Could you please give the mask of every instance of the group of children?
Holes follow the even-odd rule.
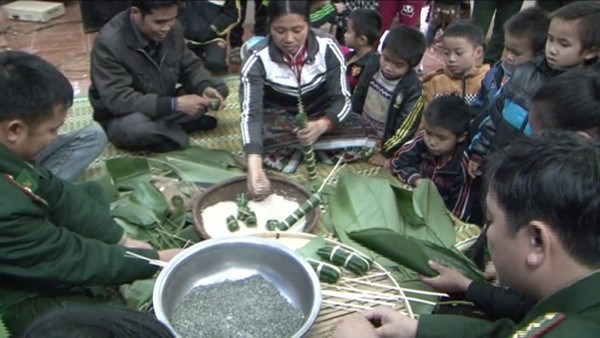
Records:
[[[427,45],[422,33],[414,28],[400,27],[391,29],[382,43],[382,53],[378,56],[375,51],[376,37],[381,25],[376,12],[369,10],[357,10],[349,16],[345,44],[354,51],[347,56],[347,80],[353,88],[353,109],[373,124],[380,137],[379,152],[370,157],[370,163],[388,168],[400,179],[411,186],[417,186],[425,177],[434,181],[449,210],[462,220],[480,223],[479,212],[478,177],[489,154],[508,145],[520,135],[532,135],[532,130],[528,118],[531,101],[538,89],[555,76],[571,69],[595,66],[600,48],[600,34],[597,23],[600,3],[581,1],[564,6],[550,15],[538,7],[524,9],[512,17],[504,24],[506,57],[491,67],[483,62],[484,34],[480,28],[468,21],[456,21],[444,31],[442,40],[445,67],[419,78],[414,69],[421,61]]]

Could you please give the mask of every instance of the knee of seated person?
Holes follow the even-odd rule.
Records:
[[[82,129],[82,139],[87,140],[85,141],[100,152],[104,149],[108,142],[107,136],[102,127],[94,123]]]
[[[205,68],[214,74],[221,74],[227,72],[228,68],[227,67],[226,58],[209,57],[208,54],[205,60]]]

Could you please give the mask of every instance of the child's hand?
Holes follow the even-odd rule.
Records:
[[[477,177],[482,175],[481,169],[480,171],[481,164],[473,161],[469,161],[467,170],[469,174],[473,179]]]
[[[413,184],[415,188],[419,186],[419,185],[423,183],[424,179],[423,181],[423,178],[420,178],[416,179],[413,183]]]
[[[338,3],[334,3],[333,5],[335,6],[336,10],[337,13],[339,14],[343,13],[346,9],[346,5],[344,3],[340,2]]]
[[[432,261],[428,261],[431,268],[439,273],[439,275],[434,277],[421,277],[421,281],[439,291],[451,293],[464,293],[472,281],[456,270],[444,266]]]
[[[391,166],[390,162],[387,158],[380,154],[376,154],[370,157],[368,162],[373,165],[379,166],[384,168],[387,169]]]

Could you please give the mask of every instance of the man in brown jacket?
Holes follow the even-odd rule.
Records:
[[[176,19],[178,12],[178,0],[134,0],[131,8],[118,14],[101,29],[92,50],[91,69],[92,84],[89,91],[89,97],[94,110],[94,119],[100,123],[105,130],[110,141],[117,147],[131,150],[166,151],[186,148],[189,144],[188,133],[216,128],[216,118],[203,114],[218,101],[220,107],[229,92],[223,80],[211,76],[202,63],[185,45],[182,27]]]

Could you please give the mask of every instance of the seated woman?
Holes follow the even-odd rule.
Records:
[[[270,185],[263,168],[263,164],[285,172],[294,172],[301,160],[303,147],[312,145],[315,151],[354,149],[344,154],[344,159],[352,159],[360,156],[357,150],[376,146],[377,134],[362,123],[359,115],[351,112],[350,93],[345,77],[345,65],[344,58],[337,44],[333,38],[309,27],[309,1],[287,1],[270,1],[268,9],[270,35],[262,41],[251,47],[242,67],[240,89],[242,142],[248,158],[249,187],[250,193],[259,196],[269,193]],[[301,104],[308,116],[307,127],[300,129],[295,126],[295,118]],[[318,154],[323,159],[324,151]]]

